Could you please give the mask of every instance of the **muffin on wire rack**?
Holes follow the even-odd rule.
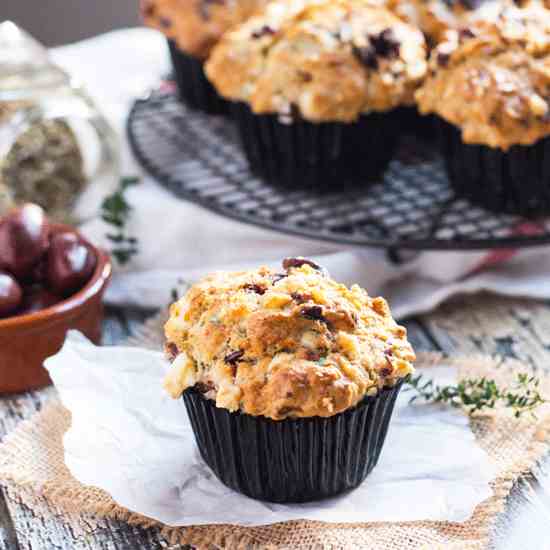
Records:
[[[416,95],[420,112],[437,114],[440,142],[451,182],[457,194],[493,211],[519,214],[531,217],[550,213],[550,12],[541,4],[533,3],[524,8],[511,7],[504,9],[495,24],[482,24],[455,33],[435,49],[431,55],[429,76]]]
[[[213,114],[223,114],[226,110],[226,105],[213,88],[204,75],[203,64],[213,46],[228,29],[238,23],[243,22],[267,4],[267,0],[141,0],[141,11],[143,20],[149,26],[161,31],[167,38],[177,86],[181,98],[191,107]]]
[[[232,102],[232,109],[240,130],[241,139],[252,170],[271,183],[292,187],[327,189],[350,181],[364,183],[379,177],[391,158],[399,129],[392,111],[403,105],[413,104],[415,91],[424,78],[427,66],[425,41],[420,31],[402,21],[386,9],[362,0],[312,0],[308,2],[273,1],[264,12],[226,34],[213,50],[206,66],[207,76],[221,95]]]
[[[406,329],[396,324],[384,299],[371,297],[358,286],[347,287],[332,280],[327,273],[313,262],[302,258],[290,258],[283,261],[283,270],[279,272],[265,268],[244,272],[213,274],[192,287],[184,298],[172,305],[165,329],[167,355],[173,363],[165,381],[165,389],[175,398],[183,397],[202,457],[222,482],[236,490],[257,499],[278,502],[302,502],[332,496],[358,486],[377,463],[397,396],[404,378],[413,371],[414,353],[406,338]]]
[[[423,32],[430,47],[434,47],[448,36],[449,32],[472,25],[477,21],[496,21],[501,10],[507,5],[513,5],[514,0],[387,0],[384,5],[403,20],[418,28]],[[436,137],[436,124],[434,116],[421,116],[416,107],[407,107],[402,109],[401,121],[403,125],[409,132],[429,141],[434,141]]]

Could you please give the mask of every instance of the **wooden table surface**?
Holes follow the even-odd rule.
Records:
[[[436,312],[406,321],[410,338],[417,350],[441,350],[446,352],[502,354],[520,359],[538,368],[545,369],[550,367],[550,302],[505,298],[485,295],[457,298],[441,307]],[[0,550],[124,550],[143,549],[152,550],[170,548],[155,529],[143,529],[110,520],[104,528],[90,536],[76,536],[62,520],[45,520],[34,516],[33,512],[5,491],[0,496]],[[533,477],[517,483],[509,500],[507,512],[498,520],[498,535],[494,535],[491,547],[506,550],[550,550],[550,495]],[[23,419],[31,417],[53,393],[52,387],[41,391],[0,398],[0,439],[17,425]],[[104,325],[104,344],[115,344],[125,339],[146,318],[155,312],[130,310],[108,309]],[[543,471],[547,471],[550,479],[550,461],[546,460],[542,466]]]

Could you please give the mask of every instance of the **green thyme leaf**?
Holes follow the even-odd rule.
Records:
[[[178,301],[179,297],[179,293],[177,288],[172,288],[171,291],[171,296],[172,302],[174,302]]]
[[[140,181],[139,177],[135,176],[126,176],[128,177],[123,177],[121,180],[121,186],[122,190],[124,190],[130,186],[138,184]]]
[[[463,379],[455,385],[441,386],[437,385],[430,379],[426,380],[424,375],[411,376],[407,379],[408,385],[418,393],[409,400],[413,403],[418,397],[430,402],[444,403],[454,407],[463,407],[469,414],[490,409],[494,409],[497,404],[501,404],[512,410],[515,417],[519,417],[525,412],[531,412],[546,401],[537,390],[540,380],[525,373],[517,374],[516,382],[509,388],[499,387],[495,381],[484,377],[476,379]]]
[[[127,222],[131,214],[132,208],[126,199],[124,193],[131,186],[136,185],[140,181],[138,177],[125,177],[121,179],[118,189],[113,193],[105,198],[101,206],[101,218],[114,229],[107,233],[106,236],[112,243],[111,254],[120,265],[124,265],[130,261],[134,255],[138,253],[138,239],[127,234],[126,227]]]

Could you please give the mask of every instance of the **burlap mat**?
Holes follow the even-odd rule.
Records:
[[[170,544],[193,544],[200,548],[220,547],[225,548],[362,548],[375,550],[432,549],[480,550],[487,547],[488,539],[513,485],[521,475],[534,468],[550,444],[550,407],[546,405],[538,410],[536,417],[527,414],[516,420],[504,411],[497,411],[490,416],[472,420],[471,427],[479,442],[495,463],[498,473],[492,484],[494,495],[479,505],[470,519],[464,523],[432,522],[337,524],[309,521],[295,521],[260,527],[248,528],[230,525],[177,528],[167,527],[118,506],[106,492],[96,488],[83,486],[71,476],[63,461],[62,437],[70,424],[70,415],[55,398],[30,420],[22,423],[6,439],[0,447],[0,478],[8,487],[8,491],[33,509],[36,514],[45,516],[60,515],[76,534],[99,528],[107,517],[146,527],[155,526]],[[529,370],[516,361],[499,362],[486,356],[452,359],[462,376],[491,376],[504,384],[514,378],[516,372]],[[150,321],[130,343],[156,349],[161,345],[161,317]],[[421,355],[418,366],[423,369],[437,363],[440,358],[434,354]],[[543,395],[550,396],[550,376],[543,375],[541,386]]]

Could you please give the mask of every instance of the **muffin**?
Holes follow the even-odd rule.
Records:
[[[162,32],[167,38],[177,86],[181,98],[191,107],[213,114],[223,114],[226,110],[225,102],[220,98],[204,75],[203,64],[211,49],[225,32],[234,25],[244,21],[263,7],[269,0],[141,0],[141,12],[145,24]]]
[[[456,33],[434,50],[431,57],[429,76],[416,95],[420,112],[438,115],[439,138],[450,180],[457,194],[490,210],[534,217],[550,212],[550,114],[548,102],[550,95],[550,14],[541,4],[531,4],[527,9],[505,8],[495,24],[486,24]]]
[[[271,3],[261,15],[252,18],[225,35],[212,52],[206,66],[207,76],[221,95],[233,103],[232,109],[239,126],[243,145],[252,170],[270,182],[287,186],[325,188],[353,181],[364,182],[378,177],[390,160],[399,130],[390,112],[400,106],[414,103],[415,92],[427,70],[425,41],[420,31],[403,22],[385,8],[373,5],[365,0],[311,0],[290,2],[280,1]]]
[[[208,276],[190,289],[187,295],[171,306],[169,319],[165,326],[166,352],[172,364],[163,386],[174,399],[183,396],[201,455],[219,479],[228,486],[253,498],[276,502],[302,502],[331,496],[359,485],[376,464],[383,444],[394,403],[404,378],[413,371],[414,353],[406,338],[406,329],[396,324],[384,299],[371,297],[358,286],[347,287],[332,280],[327,273],[313,262],[302,258],[284,260],[281,273],[263,267],[253,271],[228,273],[221,272]]]
[[[505,5],[513,5],[514,0],[388,0],[385,4],[391,11],[407,22],[419,28],[424,34],[429,46],[433,47],[442,41],[453,31],[470,26],[479,21],[495,21]],[[408,107],[401,110],[401,122],[406,131],[431,142],[437,138],[435,116],[421,116],[416,107]]]

